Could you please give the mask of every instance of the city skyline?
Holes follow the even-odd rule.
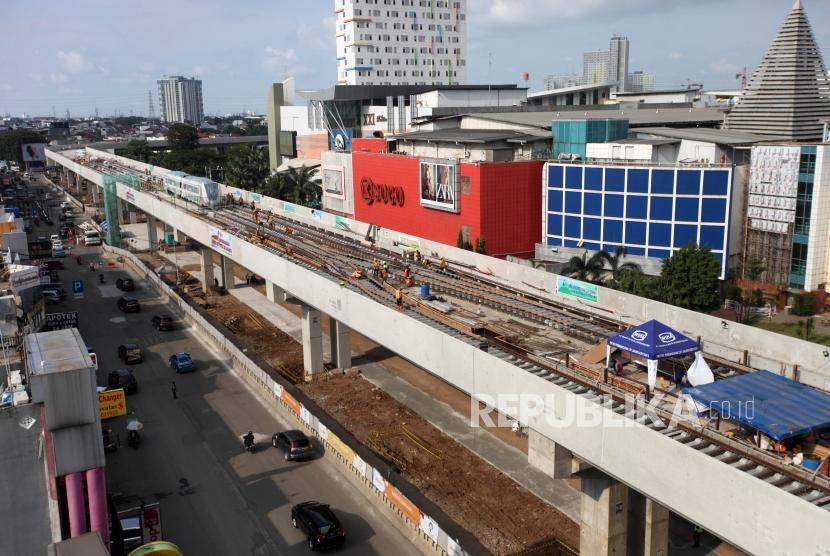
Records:
[[[8,7],[9,30],[0,39],[0,62],[6,70],[0,78],[0,114],[65,115],[67,110],[73,115],[110,114],[147,115],[147,93],[163,75],[181,74],[197,76],[204,82],[205,114],[264,111],[267,84],[294,75],[299,90],[330,87],[336,80],[333,1],[318,2],[299,10],[286,3],[250,2],[246,11],[235,10],[229,3],[184,1],[173,6],[154,1],[120,8],[117,20],[101,0],[83,0],[69,7],[42,0]],[[621,6],[602,0],[575,7],[558,0],[481,0],[468,5],[468,83],[520,83],[522,71],[530,72],[530,90],[540,90],[544,75],[579,72],[582,52],[603,45],[612,33],[628,36],[636,47],[632,49],[630,66],[657,75],[656,88],[677,87],[689,80],[711,88],[737,88],[739,83],[734,74],[758,64],[792,4],[791,0],[732,0],[727,7],[713,1],[694,6],[651,0],[641,0]],[[830,6],[814,0],[805,0],[824,59],[830,51]],[[186,21],[188,41],[168,39],[181,30]],[[741,24],[751,6],[753,22],[751,29]],[[28,45],[28,56],[19,56],[20,45]],[[709,41],[701,40],[700,29],[705,27]],[[124,42],[122,37],[142,37]]]

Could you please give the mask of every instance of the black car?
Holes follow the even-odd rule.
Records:
[[[160,314],[152,316],[152,326],[160,331],[168,331],[174,329],[174,323],[173,319],[170,315],[166,314]]]
[[[116,287],[122,291],[134,291],[135,287],[134,282],[132,278],[118,278],[116,281]]]
[[[121,368],[108,373],[108,387],[111,389],[123,388],[126,394],[132,394],[137,393],[138,389],[137,381],[134,376],[132,370],[125,368]]]
[[[307,536],[308,547],[312,550],[342,546],[345,541],[346,532],[329,505],[314,501],[309,501],[295,505],[291,511],[292,523],[295,528],[300,528]]]
[[[313,447],[308,437],[302,432],[298,430],[290,430],[283,432],[277,433],[272,436],[272,445],[276,448],[282,449],[284,453],[284,459],[288,461],[292,460],[307,459],[313,457],[314,453]]]
[[[140,306],[138,300],[134,298],[130,297],[122,297],[118,299],[117,304],[118,309],[125,313],[138,312],[140,311]]]

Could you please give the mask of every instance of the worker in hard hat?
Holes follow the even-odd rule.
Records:
[[[376,256],[373,260],[373,268],[372,272],[374,277],[378,277],[380,267],[380,263],[377,257]]]
[[[400,289],[396,289],[395,292],[395,301],[398,308],[398,310],[402,310],[402,303],[403,301],[402,292]]]
[[[440,271],[445,273],[448,267],[448,264],[445,258],[441,256],[440,265]]]

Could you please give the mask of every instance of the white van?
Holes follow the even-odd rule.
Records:
[[[91,230],[87,230],[84,234],[84,244],[88,246],[94,246],[102,244],[100,233],[97,231]]]

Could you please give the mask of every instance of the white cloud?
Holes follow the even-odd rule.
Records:
[[[7,92],[11,92],[13,89],[13,87],[7,83],[0,83],[0,91]]]
[[[69,79],[67,75],[63,73],[58,73],[56,74],[54,73],[49,75],[49,78],[52,83],[58,84],[62,84],[67,83]]]
[[[736,64],[730,62],[724,58],[721,58],[719,61],[713,62],[710,66],[712,70],[718,73],[729,74],[734,75],[742,71],[743,67]]]
[[[668,58],[672,60],[677,60],[683,57],[683,54],[678,52],[671,52],[668,54]]]
[[[68,87],[64,86],[60,86],[57,88],[57,92],[62,95],[79,94],[81,93],[81,90],[77,88]]]
[[[95,66],[89,61],[84,59],[84,57],[81,53],[74,51],[65,52],[63,51],[58,51],[57,56],[58,59],[61,63],[65,72],[74,75],[79,74],[93,70]]]
[[[265,47],[265,56],[263,60],[263,64],[264,68],[271,71],[283,68],[291,62],[295,62],[297,59],[296,51],[292,48],[286,49],[281,49],[270,47]]]

